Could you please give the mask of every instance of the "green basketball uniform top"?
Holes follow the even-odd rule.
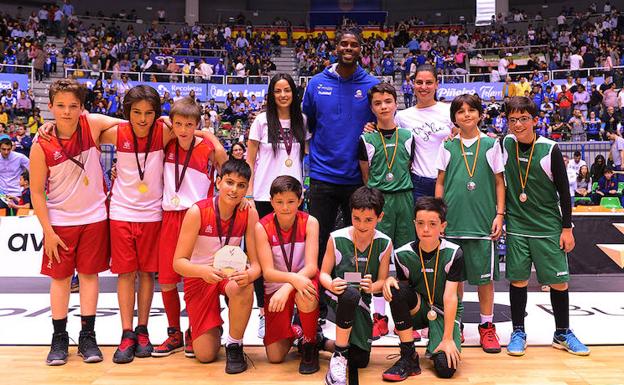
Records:
[[[519,197],[522,192],[519,174],[516,145],[518,139],[513,135],[509,134],[504,138],[503,143],[506,185],[506,231],[511,234],[535,237],[545,237],[562,234],[562,218],[559,197],[553,178],[551,164],[551,154],[557,142],[538,136],[536,141],[525,190],[528,198],[526,202],[520,202]],[[519,149],[520,171],[524,179],[531,150],[530,146],[525,152]]]
[[[444,199],[448,207],[446,236],[452,238],[489,238],[493,221],[496,215],[496,202],[495,175],[504,171],[501,148],[497,140],[480,133],[480,141],[478,157],[473,176],[470,178],[466,165],[459,136],[442,144],[437,161],[437,169],[445,172],[444,183]],[[463,141],[468,167],[472,168],[476,154],[478,138],[471,138]],[[468,184],[471,180],[476,187],[472,191],[468,189]]]
[[[439,247],[440,251],[434,295],[434,305],[443,310],[444,301],[443,299],[446,281],[460,282],[464,280],[463,257],[462,250],[458,245],[443,239],[441,239]],[[395,259],[395,266],[397,266],[397,275],[400,279],[405,278],[414,289],[420,294],[423,301],[423,306],[428,306],[428,295],[423,273],[423,266],[420,259],[418,241],[407,244],[396,250]],[[429,286],[429,290],[433,290],[434,275],[436,262],[436,250],[427,254],[423,252],[424,268]],[[460,300],[458,306],[457,317],[459,317],[463,308]]]
[[[350,226],[335,231],[330,234],[334,245],[335,259],[335,266],[332,272],[332,278],[344,278],[344,272],[356,272],[354,256],[354,245],[350,231],[354,227]],[[376,229],[370,252],[370,260],[366,269],[369,248],[357,251],[358,255],[358,270],[362,275],[371,274],[373,283],[377,280],[379,268],[382,256],[390,249],[392,254],[392,244],[390,238]],[[364,303],[369,307],[371,300],[371,294],[361,292],[361,296]]]
[[[388,157],[387,163],[384,148],[384,144],[378,131],[363,134],[361,138],[366,150],[366,156],[369,166],[369,174],[367,186],[371,188],[376,188],[385,193],[388,192],[411,191],[413,187],[410,173],[411,161],[413,157],[414,140],[413,135],[411,130],[401,128],[397,128],[394,132],[391,137],[384,137],[385,144]],[[387,166],[392,160],[392,159],[398,134],[398,147],[396,151],[396,155],[390,171]],[[387,172],[392,172],[394,178],[390,181],[386,181]]]

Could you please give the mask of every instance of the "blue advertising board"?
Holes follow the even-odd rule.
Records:
[[[12,83],[16,80],[18,82],[20,90],[27,90],[29,87],[29,76],[25,74],[14,74],[0,73],[0,90],[4,90],[12,88]]]
[[[166,59],[174,59],[178,65],[183,65],[183,60],[187,59],[186,60],[190,63],[195,63],[195,65],[199,65],[199,62],[202,57],[205,60],[207,64],[214,66],[218,63],[219,57],[198,56],[184,55],[173,55],[155,54],[151,54],[150,59],[155,63],[159,65],[164,65]]]

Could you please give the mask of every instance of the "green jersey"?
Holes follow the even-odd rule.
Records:
[[[460,140],[459,136],[442,144],[437,161],[437,169],[445,172],[444,181],[444,199],[448,207],[446,236],[460,238],[489,238],[493,221],[496,215],[496,184],[495,175],[504,172],[504,167],[500,145],[497,140],[480,133],[480,137],[468,139]]]
[[[391,136],[383,137],[381,133],[377,131],[363,134],[360,138],[364,145],[365,153],[360,155],[360,160],[368,160],[369,168],[368,187],[372,188],[376,188],[383,192],[395,192],[412,190],[413,186],[411,181],[410,168],[413,157],[415,143],[414,142],[412,131],[407,129],[397,128]],[[388,164],[392,164],[391,169],[388,169]]]
[[[524,180],[531,155],[531,147],[524,152],[516,146],[517,140],[514,135],[508,135],[503,139],[503,144],[506,184],[506,231],[510,234],[534,237],[546,237],[561,234],[562,226],[562,219],[559,196],[553,178],[551,165],[552,161],[552,152],[556,145],[554,141],[538,136],[534,147],[524,191],[520,179]],[[520,196],[523,190],[527,197],[526,202],[520,202]]]

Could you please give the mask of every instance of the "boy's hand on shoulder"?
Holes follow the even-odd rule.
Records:
[[[330,289],[332,293],[338,295],[342,294],[345,290],[347,286],[347,282],[341,278],[337,277],[332,280]]]
[[[55,121],[50,121],[46,122],[38,128],[37,133],[37,138],[46,141],[50,141],[52,137],[52,133],[56,124],[55,125]]]
[[[391,302],[392,300],[392,295],[391,288],[393,287],[398,290],[399,286],[398,282],[395,277],[389,276],[385,281],[382,290],[383,295],[386,301]]]
[[[372,122],[367,122],[364,127],[363,130],[363,134],[370,133],[370,132],[374,132],[376,131],[375,124]]]
[[[248,208],[255,208],[255,206],[253,204],[253,200],[251,199],[246,198],[242,198],[241,202],[240,202],[238,207],[239,209],[239,211],[243,211]]]

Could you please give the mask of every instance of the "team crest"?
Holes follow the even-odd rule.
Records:
[[[62,158],[62,153],[59,151],[55,151],[53,154],[53,156],[54,160],[58,160]]]
[[[205,233],[212,233],[213,231],[213,229],[211,225],[207,225],[205,229]]]
[[[131,146],[129,141],[124,141],[123,146],[124,149],[130,149],[131,147]]]
[[[363,92],[359,89],[357,90],[356,91],[354,96],[356,99],[360,99],[364,97]]]

